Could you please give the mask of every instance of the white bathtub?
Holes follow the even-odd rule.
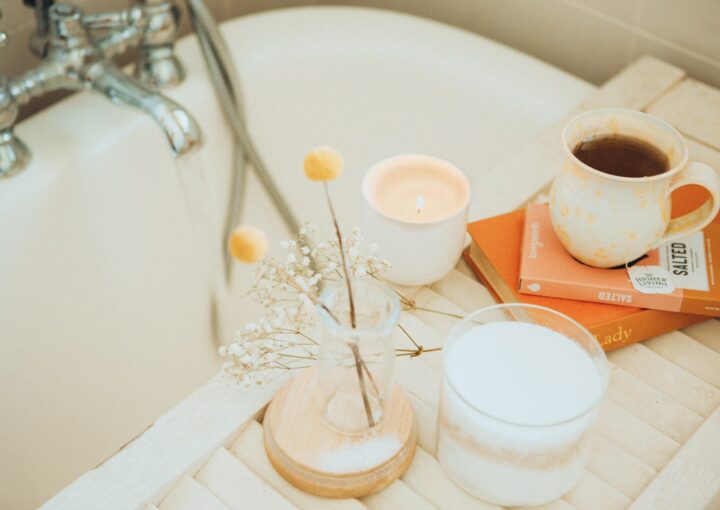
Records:
[[[25,121],[16,129],[35,154],[31,166],[17,177],[0,182],[0,433],[0,508],[32,508],[126,443],[217,370],[219,364],[210,329],[211,268],[189,219],[173,161],[162,134],[149,118],[88,92],[78,94]],[[359,223],[359,181],[371,163],[397,153],[422,152],[448,159],[467,172],[476,191],[483,187],[483,172],[511,155],[592,92],[593,87],[554,68],[485,39],[429,21],[382,11],[351,8],[305,8],[276,11],[229,21],[223,27],[241,74],[250,128],[269,167],[300,218],[328,225],[319,190],[303,178],[300,165],[306,150],[323,143],[337,147],[346,157],[346,175],[333,186],[344,226]],[[181,40],[177,49],[189,72],[185,83],[168,94],[194,113],[208,140],[198,157],[207,172],[215,223],[219,226],[226,203],[230,161],[229,139],[193,37]],[[256,181],[251,179],[245,219],[268,230],[274,242],[288,235]],[[249,276],[243,268],[235,282],[233,316],[226,316],[225,331],[256,312],[240,296]]]

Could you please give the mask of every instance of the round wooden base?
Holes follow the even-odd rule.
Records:
[[[264,443],[266,452],[274,468],[293,485],[307,492],[328,498],[345,498],[358,497],[379,491],[401,476],[408,467],[414,456],[416,443],[416,426],[413,410],[402,389],[396,385],[393,390],[386,417],[373,431],[363,434],[346,433],[333,428],[324,421],[319,412],[316,401],[317,368],[308,368],[285,384],[270,403],[264,418]]]

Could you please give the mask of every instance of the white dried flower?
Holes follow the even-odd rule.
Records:
[[[266,308],[266,315],[256,322],[247,324],[237,332],[235,341],[228,346],[219,347],[219,353],[224,359],[223,372],[229,377],[244,386],[254,386],[271,380],[278,371],[308,365],[308,360],[317,358],[317,344],[311,340],[319,328],[319,317],[315,306],[309,295],[317,296],[324,282],[336,281],[343,278],[339,248],[335,235],[329,233],[326,239],[314,240],[312,234],[318,231],[317,226],[305,224],[296,240],[287,240],[279,243],[285,253],[281,261],[263,260],[253,272],[255,281],[250,291],[251,296]],[[345,241],[348,266],[353,277],[376,276],[389,267],[389,263],[372,255],[377,249],[377,245],[371,245],[369,250],[363,250],[363,234],[356,227]],[[292,286],[288,277],[293,279]]]

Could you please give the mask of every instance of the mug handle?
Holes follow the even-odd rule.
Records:
[[[662,239],[658,244],[662,244],[679,238],[704,228],[714,219],[720,209],[720,176],[708,165],[698,162],[690,162],[686,167],[674,177],[669,188],[667,196],[669,200],[671,193],[682,186],[691,185],[698,185],[708,190],[711,196],[706,202],[693,211],[670,221]]]

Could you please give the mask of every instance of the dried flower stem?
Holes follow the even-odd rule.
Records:
[[[340,253],[344,275],[348,293],[348,297],[351,325],[352,329],[357,329],[357,321],[350,273],[348,267],[343,243],[343,239],[337,219],[333,204],[331,199],[327,182],[323,182],[323,186],[327,203],[332,219],[338,243],[338,248]],[[368,369],[360,355],[358,345],[348,342],[348,344],[353,353],[361,392],[364,406],[369,427],[373,427],[375,423],[370,406],[367,390],[363,373],[363,369],[366,371],[371,381],[377,390],[375,383]]]
[[[287,280],[289,284],[299,292],[307,296],[314,305],[320,307],[330,316],[332,320],[339,324],[340,324],[338,319],[329,308],[328,306],[323,303],[313,294],[307,291],[293,276],[288,273],[279,265],[275,263],[275,268],[281,276]]]
[[[364,363],[360,355],[359,350],[357,345],[352,343],[348,343],[355,359],[355,366],[361,390],[362,397],[368,424],[371,428],[375,426],[375,422],[370,405],[369,399],[367,393],[363,372],[363,367]]]
[[[342,266],[345,277],[347,287],[350,313],[351,325],[354,330],[357,326],[351,279],[348,268],[343,244],[343,240],[332,201],[330,196],[329,189],[327,182],[323,182],[323,185],[327,203],[332,219],[338,243],[338,247],[341,255]]]

